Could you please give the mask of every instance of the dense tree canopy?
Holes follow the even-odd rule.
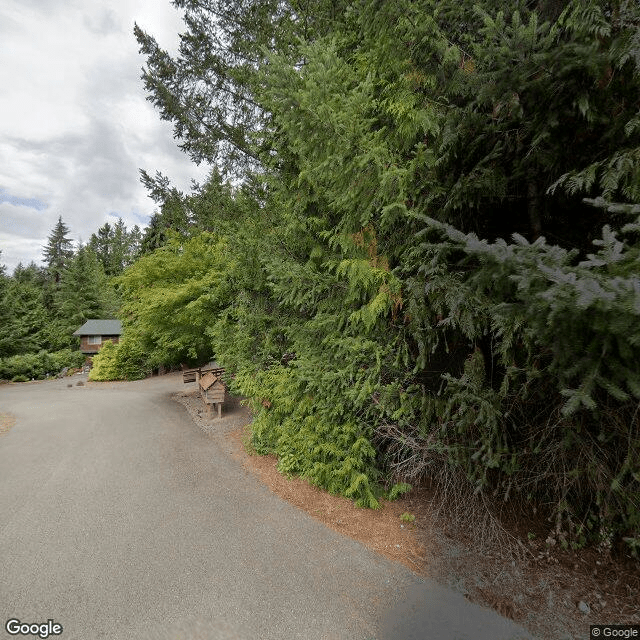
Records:
[[[69,236],[70,230],[60,217],[50,234],[45,252],[45,265],[41,267],[32,262],[26,266],[18,264],[11,276],[7,276],[3,266],[0,272],[0,378],[28,379],[56,373],[65,366],[82,364],[84,357],[78,350],[79,342],[72,334],[89,318],[113,318],[119,307],[118,297],[109,275],[121,272],[125,265],[132,262],[139,249],[140,230],[136,227],[129,232],[120,220],[112,229],[107,223],[92,237],[89,245],[74,248]],[[101,251],[100,257],[96,252],[94,245]],[[105,272],[105,262],[110,273]]]
[[[138,274],[170,261],[158,283],[126,276],[125,307],[154,359],[174,359],[192,343],[201,355],[216,355],[234,375],[233,388],[254,400],[253,444],[258,450],[278,453],[281,468],[375,507],[382,477],[385,481],[435,479],[462,472],[477,491],[491,490],[520,507],[534,503],[556,518],[553,536],[582,545],[588,534],[624,538],[632,550],[640,547],[639,325],[640,133],[640,8],[627,0],[480,1],[420,0],[304,3],[248,0],[236,4],[179,0],[186,26],[179,53],[173,58],[137,26],[135,33],[147,62],[143,78],[150,98],[193,160],[213,165],[211,179],[185,196],[161,176],[143,178],[162,209],[148,233],[147,252],[170,243],[130,271]],[[201,230],[213,232],[225,258],[212,267],[213,280],[174,268],[191,253]],[[207,340],[198,339],[188,327],[158,329],[169,311],[178,319],[195,305],[204,315],[192,320]],[[234,189],[223,181],[229,175],[240,185]]]
[[[90,318],[109,318],[114,316],[118,308],[115,292],[108,280],[101,262],[91,246],[80,246],[71,260],[61,279],[59,295],[57,301],[57,311],[60,318],[64,319],[66,325],[63,329],[65,333],[72,333]]]
[[[117,223],[112,226],[108,222],[98,229],[97,233],[92,234],[88,244],[95,253],[103,268],[106,275],[111,276],[119,275],[125,267],[132,263],[139,254],[142,234],[138,226],[134,226],[132,230],[128,231],[122,219],[119,219]]]
[[[173,365],[188,361],[199,362],[211,355],[210,339],[207,335],[207,328],[222,308],[229,303],[229,282],[224,276],[224,265],[230,260],[223,242],[208,234],[202,234],[183,242],[177,237],[149,255],[142,257],[116,281],[124,300],[121,311],[126,331],[138,336],[140,345],[152,367],[163,365]]]

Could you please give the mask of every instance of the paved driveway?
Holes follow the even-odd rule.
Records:
[[[0,386],[0,412],[14,413],[18,422],[0,441],[0,638],[38,637],[8,634],[4,623],[13,617],[24,623],[42,623],[50,619],[63,626],[61,640],[143,640],[292,639],[399,640],[509,639],[530,637],[494,612],[471,604],[461,596],[423,579],[327,528],[267,490],[231,456],[225,439],[206,436],[170,396],[183,386],[179,374],[137,382],[68,387],[69,380]]]

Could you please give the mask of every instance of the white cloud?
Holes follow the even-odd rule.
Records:
[[[3,222],[2,227],[4,232],[13,238],[13,242],[18,242],[20,238],[27,239],[45,237],[47,233],[47,216],[45,212],[25,205],[18,205],[8,202],[0,202],[0,218]]]
[[[8,268],[9,275],[20,261],[25,266],[34,260],[39,264],[39,260],[35,260],[34,256],[38,255],[46,241],[46,238],[41,239],[37,238],[26,238],[19,236],[15,236],[9,233],[0,232],[0,251],[3,251],[0,255],[0,264],[5,264]],[[14,261],[9,265],[5,259],[5,251],[14,257]]]
[[[89,3],[72,0],[5,0],[0,8],[0,85],[4,90],[0,94],[0,191],[13,199],[0,203],[0,261],[12,269],[20,261],[41,260],[40,250],[60,214],[75,238],[86,240],[103,224],[121,215],[128,226],[143,223],[155,208],[139,181],[139,168],[168,175],[180,189],[187,190],[192,179],[203,180],[207,167],[197,167],[174,145],[171,123],[163,122],[145,97],[140,74],[144,63],[133,35],[134,22],[156,37],[162,47],[176,52],[179,32],[185,27],[169,0],[95,0]],[[46,207],[39,211],[15,204],[15,198],[45,203]]]

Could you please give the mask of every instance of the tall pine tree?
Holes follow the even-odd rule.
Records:
[[[62,276],[57,302],[58,317],[64,322],[65,330],[70,334],[90,318],[113,318],[117,309],[117,299],[113,288],[110,284],[101,263],[92,248],[88,246],[80,246]]]
[[[63,221],[60,215],[58,221],[48,237],[48,241],[43,251],[44,259],[49,275],[57,285],[60,283],[63,272],[73,255],[73,245],[72,240],[68,237],[69,229]]]

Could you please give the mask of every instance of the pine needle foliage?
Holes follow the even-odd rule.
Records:
[[[640,342],[637,332],[640,301],[638,244],[631,234],[616,234],[606,225],[593,253],[576,265],[574,253],[546,243],[542,237],[533,244],[516,235],[513,243],[484,241],[426,217],[424,230],[417,235],[425,241],[417,248],[427,265],[412,286],[427,290],[442,319],[436,327],[452,330],[466,340],[470,350],[459,376],[447,372],[439,396],[445,401],[437,431],[430,432],[437,457],[445,452],[450,462],[464,469],[479,491],[492,487],[507,499],[519,493],[520,500],[546,504],[555,516],[558,535],[576,534],[588,522],[601,520],[606,529],[623,535],[637,532],[640,494],[638,456],[640,445],[637,414],[640,398],[638,362]],[[467,317],[447,293],[453,273],[460,296],[475,301]],[[437,286],[444,273],[445,286]],[[638,223],[627,225],[628,232]]]

